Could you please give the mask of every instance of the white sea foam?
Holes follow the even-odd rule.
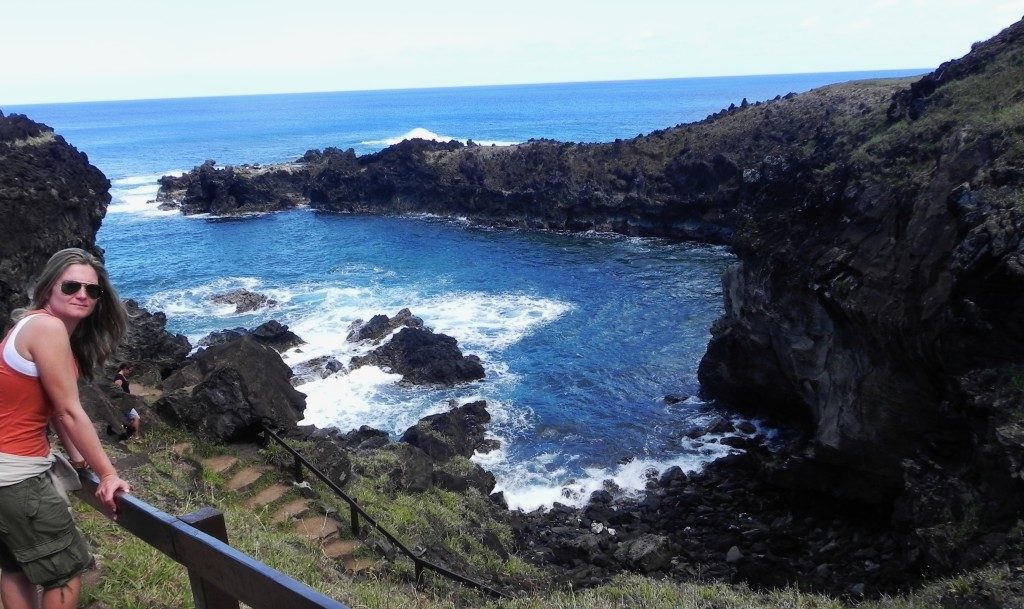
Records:
[[[520,294],[501,294],[495,295],[476,292],[464,292],[444,295],[422,301],[414,311],[423,310],[427,322],[436,331],[454,336],[468,348],[489,351],[497,351],[517,342],[538,328],[548,324],[572,310],[573,305],[566,302]]]
[[[263,293],[261,280],[253,277],[223,277],[210,282],[186,289],[177,288],[154,293],[145,303],[146,309],[162,311],[171,317],[218,318],[226,322],[218,328],[208,328],[208,330],[219,329],[230,326],[229,318],[238,316],[235,305],[214,303],[211,299],[214,295],[236,289],[244,289]],[[193,343],[206,334],[187,336]],[[284,294],[280,294],[283,300],[290,300]]]
[[[133,176],[119,179],[112,181],[111,195],[112,199],[107,211],[112,214],[125,213],[146,216],[161,216],[178,214],[178,210],[160,210],[155,201],[159,186],[157,182],[160,176],[154,175],[150,176]]]
[[[547,467],[558,455],[544,454],[528,463],[518,463],[513,467],[502,467],[491,455],[475,456],[473,461],[497,471],[495,492],[503,492],[510,508],[526,511],[549,507],[555,502],[577,507],[585,506],[592,492],[611,486],[628,495],[635,495],[644,490],[649,480],[655,478],[670,467],[677,466],[688,472],[699,471],[707,463],[737,450],[717,443],[694,443],[692,450],[663,460],[635,459],[628,463],[609,468],[585,468],[583,475],[569,478],[565,466],[551,470]],[[571,457],[564,462],[571,462]]]
[[[455,140],[464,144],[468,143],[469,139],[440,135],[427,129],[421,127],[417,127],[403,134],[388,138],[376,140],[368,140],[360,142],[362,145],[371,146],[388,146],[396,144],[406,140],[416,139],[420,139],[444,142]],[[518,144],[520,142],[508,141],[484,141],[472,140],[477,144],[484,146],[506,146]]]

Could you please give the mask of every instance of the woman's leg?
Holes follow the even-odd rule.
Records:
[[[22,572],[3,572],[0,576],[0,596],[2,600],[4,609],[35,609],[38,605],[38,588],[28,580]]]
[[[43,591],[41,609],[76,609],[81,585],[81,574],[72,577],[64,586],[58,588],[44,589]]]

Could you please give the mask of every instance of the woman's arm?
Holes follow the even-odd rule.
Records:
[[[53,405],[54,411],[52,417],[62,441],[65,437],[71,441],[66,448],[80,453],[100,478],[100,484],[95,494],[111,511],[116,513],[115,494],[119,491],[129,492],[130,488],[127,482],[121,479],[104,451],[91,421],[81,405],[77,384],[77,376],[67,331],[60,319],[40,315],[40,319],[25,327],[22,331],[25,340],[23,344],[36,365],[42,385]]]

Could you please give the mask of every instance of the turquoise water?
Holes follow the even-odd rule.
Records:
[[[211,158],[223,163],[291,161],[310,148],[351,147],[363,155],[411,134],[501,144],[542,137],[574,141],[607,141],[699,119],[745,97],[751,102],[844,80],[904,74],[908,72],[804,75],[237,97],[5,107],[51,125],[109,176],[114,199],[98,237],[121,294],[167,313],[170,327],[195,341],[211,331],[279,319],[308,342],[285,358],[300,375],[306,359],[329,354],[344,362],[367,349],[344,341],[351,322],[408,307],[435,330],[456,337],[463,351],[481,356],[487,373],[485,381],[449,390],[402,387],[385,371],[368,367],[322,379],[303,377],[308,422],[350,428],[366,423],[398,435],[422,416],[445,409],[450,400],[487,399],[494,419],[490,432],[502,441],[502,450],[476,459],[494,471],[512,506],[528,508],[558,500],[577,504],[609,478],[625,490],[642,488],[646,475],[674,463],[693,470],[728,450],[709,437],[689,440],[683,432],[716,413],[699,399],[696,368],[722,304],[719,276],[733,258],[725,248],[614,236],[488,230],[438,218],[396,218],[322,214],[305,209],[244,219],[188,218],[157,210],[152,202],[158,175],[187,169]],[[210,295],[240,286],[264,293],[281,303],[276,308],[240,316],[209,301]],[[669,405],[666,394],[688,398]]]

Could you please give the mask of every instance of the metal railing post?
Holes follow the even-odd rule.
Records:
[[[359,537],[360,531],[359,514],[355,504],[356,500],[353,496],[353,503],[350,504],[350,515],[352,532],[354,536]]]

